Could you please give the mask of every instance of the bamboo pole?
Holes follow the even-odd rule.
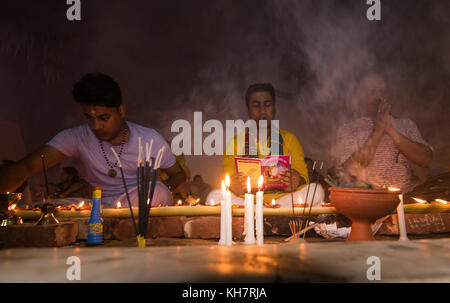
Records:
[[[216,206],[173,206],[169,207],[153,207],[149,215],[153,217],[176,216],[220,216],[220,207]],[[405,213],[412,214],[441,213],[450,213],[450,204],[408,204],[404,206]],[[129,208],[122,208],[120,209],[102,209],[102,218],[127,218],[131,217]],[[89,210],[73,211],[57,210],[54,215],[58,218],[87,218],[91,215]],[[264,216],[292,216],[292,208],[263,208]],[[29,210],[18,210],[14,213],[26,220],[39,219],[41,212]],[[338,211],[333,207],[313,207],[311,210],[311,215],[328,214],[338,214]],[[232,210],[233,216],[240,217],[244,217],[244,208],[237,208]],[[295,207],[294,211],[296,215],[300,215],[304,207]],[[134,215],[137,216],[138,212],[138,208],[133,208]],[[397,212],[394,210],[393,214]]]

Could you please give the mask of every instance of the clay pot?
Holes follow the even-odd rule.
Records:
[[[370,225],[378,219],[383,217],[393,212],[396,208],[400,201],[397,193],[383,190],[373,190],[353,188],[344,188],[330,187],[330,200],[337,210],[352,221],[352,228],[350,236],[346,241],[375,241]]]

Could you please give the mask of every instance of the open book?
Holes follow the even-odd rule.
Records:
[[[235,161],[236,171],[238,173],[242,172],[246,176],[250,176],[251,182],[252,191],[258,190],[258,179],[262,174],[266,183],[263,189],[264,191],[272,189],[284,189],[288,187],[283,184],[277,180],[277,176],[284,171],[289,170],[290,156],[288,155],[277,155],[275,156],[269,156],[261,159],[257,158],[245,158],[235,157]]]

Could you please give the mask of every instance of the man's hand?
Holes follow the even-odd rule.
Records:
[[[286,191],[295,191],[296,188],[302,184],[306,182],[296,170],[292,170],[292,185],[291,182],[291,175],[290,170],[285,170],[284,172],[279,174],[279,181],[280,181],[287,187]],[[303,182],[303,183],[300,182],[304,181]]]
[[[246,189],[246,181],[247,179],[245,175],[241,172],[240,173],[236,173],[231,176],[230,179],[230,189],[235,195],[239,196],[245,193]]]

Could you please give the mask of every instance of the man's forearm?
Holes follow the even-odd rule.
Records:
[[[0,193],[13,192],[23,184],[27,180],[30,175],[30,171],[25,165],[21,164],[16,164],[12,166],[4,169],[0,173]]]
[[[433,155],[431,149],[424,145],[416,142],[412,141],[394,129],[389,132],[389,134],[397,146],[402,154],[409,160],[422,167],[426,167],[430,164]]]
[[[368,166],[372,160],[374,156],[377,147],[381,139],[383,132],[378,131],[374,131],[364,144],[362,148],[355,152],[348,160],[344,162],[344,168],[349,169],[354,168],[356,163],[364,167]]]

